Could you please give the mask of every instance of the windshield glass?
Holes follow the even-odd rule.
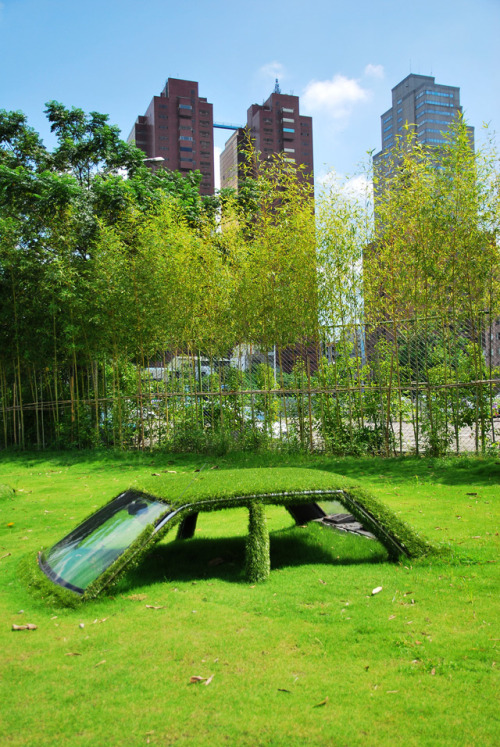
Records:
[[[132,491],[126,491],[94,514],[63,539],[41,556],[40,567],[53,581],[81,593],[110,566],[138,537],[147,525],[155,523],[161,515],[166,514],[170,509],[166,504]]]

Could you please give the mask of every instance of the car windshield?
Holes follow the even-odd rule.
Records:
[[[138,538],[145,527],[156,522],[160,517],[168,512],[169,508],[165,503],[157,501],[134,491],[126,491],[94,514],[40,557],[40,567],[56,583],[81,593],[95,580]]]

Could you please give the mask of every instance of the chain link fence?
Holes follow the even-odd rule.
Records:
[[[1,415],[0,436],[4,447],[78,447],[163,448],[223,452],[230,449],[281,448],[320,451],[335,454],[378,454],[387,456],[404,454],[497,453],[500,440],[500,321],[484,316],[475,322],[440,318],[389,320],[375,324],[347,324],[320,329],[319,339],[290,346],[257,347],[243,343],[224,356],[207,356],[194,351],[172,351],[143,364],[112,360],[55,369],[2,371],[0,377]]]

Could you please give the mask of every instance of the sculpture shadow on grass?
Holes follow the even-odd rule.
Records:
[[[167,582],[177,583],[216,579],[234,583],[248,584],[245,574],[245,537],[232,537],[214,539],[200,538],[157,545],[138,567],[128,573],[119,583],[116,591],[122,593],[136,590],[140,587]],[[341,535],[329,529],[321,530],[331,533],[332,549],[326,549],[305,534],[297,536],[300,529],[285,529],[271,534],[270,553],[272,570],[309,565],[335,565],[340,567],[354,565],[375,564],[387,562],[387,552],[380,543],[363,538]]]

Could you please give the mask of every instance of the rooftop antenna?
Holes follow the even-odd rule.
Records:
[[[281,91],[279,83],[278,78],[275,79],[275,84],[274,93],[279,94],[281,94]]]

